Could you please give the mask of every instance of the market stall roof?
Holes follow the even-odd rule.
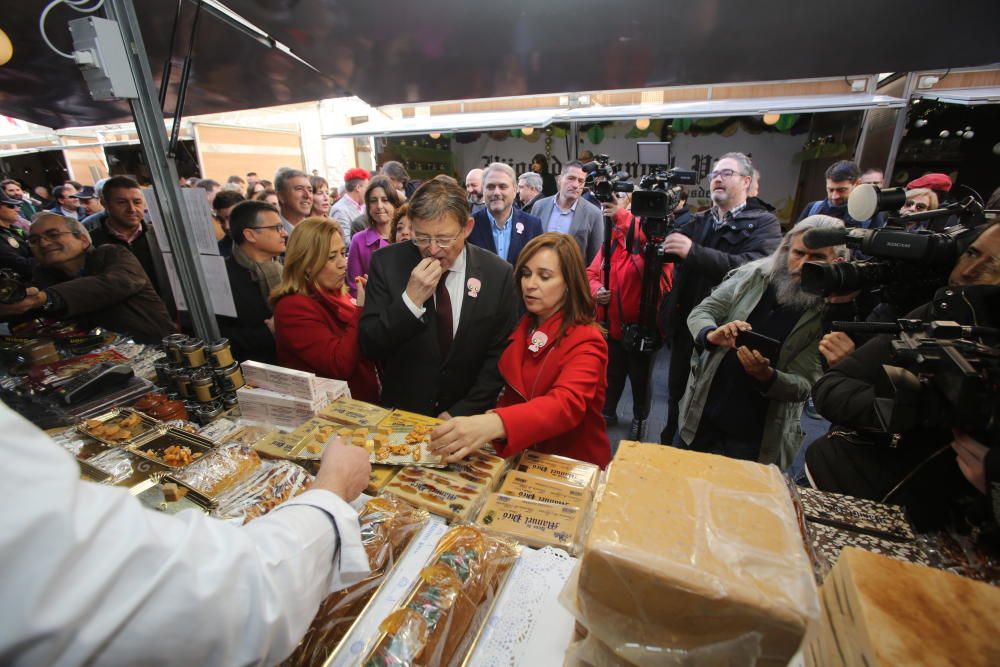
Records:
[[[718,100],[613,106],[597,106],[571,109],[561,108],[513,111],[438,115],[399,119],[380,119],[356,125],[324,135],[325,138],[368,136],[398,136],[443,132],[482,131],[526,127],[543,128],[553,123],[586,122],[640,118],[712,117],[774,113],[798,113],[905,107],[906,100],[883,95],[850,94]]]
[[[948,103],[969,106],[1000,103],[1000,87],[980,87],[976,88],[950,89],[939,89],[927,91],[915,91],[912,96]]]

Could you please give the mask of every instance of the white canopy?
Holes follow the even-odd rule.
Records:
[[[1000,87],[980,87],[978,88],[946,89],[923,91],[914,91],[913,96],[947,103],[971,106],[1000,103]]]

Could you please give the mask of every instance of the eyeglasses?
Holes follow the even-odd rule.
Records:
[[[50,230],[41,235],[30,235],[25,239],[30,246],[36,246],[40,245],[43,239],[54,242],[59,240],[60,237],[64,235],[72,235],[77,236],[77,232]]]
[[[429,246],[433,243],[442,249],[447,249],[453,245],[458,240],[459,236],[441,238],[415,234],[411,239],[411,242],[418,247],[424,248]]]
[[[727,179],[732,177],[735,175],[743,176],[744,175],[735,170],[731,169],[714,170],[708,174],[709,178],[713,180],[718,177],[718,178]]]
[[[921,202],[916,202],[912,200],[906,200],[903,208],[912,209],[919,212],[925,211],[929,208],[928,204]]]
[[[277,224],[278,225],[248,227],[249,229],[258,230],[266,230],[270,229],[272,230],[279,231],[283,229],[283,224]]]

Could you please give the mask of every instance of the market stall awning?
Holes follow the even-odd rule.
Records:
[[[541,109],[482,113],[448,114],[397,119],[388,118],[371,121],[326,134],[323,138],[331,138],[365,136],[397,136],[423,134],[434,132],[448,133],[486,131],[529,126],[543,128],[554,122],[554,117],[565,109]]]
[[[974,106],[1000,103],[1000,87],[978,87],[978,88],[944,89],[925,91],[915,91],[912,96],[947,103],[968,106]]]
[[[374,120],[327,134],[323,138],[370,136],[404,136],[437,132],[446,133],[499,130],[529,126],[543,128],[553,123],[592,122],[641,118],[717,117],[777,113],[804,113],[906,107],[906,100],[882,95],[853,94],[718,100],[615,106],[598,106],[572,109],[560,108],[499,112],[435,115],[411,118]]]

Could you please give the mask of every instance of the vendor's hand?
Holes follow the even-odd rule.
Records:
[[[24,314],[29,311],[42,307],[47,301],[47,296],[45,292],[41,291],[34,287],[28,287],[26,290],[26,297],[20,301],[10,304],[0,304],[0,317],[10,317]]]
[[[957,463],[962,473],[971,484],[983,494],[988,494],[985,464],[985,457],[990,449],[977,441],[967,434],[957,429],[953,429],[954,441],[950,444],[957,454]]]
[[[446,421],[452,419],[452,414],[451,416],[449,412],[445,411],[444,411],[438,415],[437,418]]]
[[[406,293],[415,305],[421,306],[435,293],[438,282],[443,276],[443,271],[440,261],[434,258],[424,258],[412,269],[406,288]]]
[[[826,302],[830,304],[837,304],[850,303],[857,297],[861,290],[857,290],[846,294],[832,294],[826,297]]]
[[[662,245],[663,252],[675,255],[685,260],[693,244],[692,240],[684,234],[680,233],[672,233],[667,236]]]
[[[819,350],[827,362],[830,367],[834,367],[855,350],[855,345],[852,339],[844,332],[832,332],[823,336],[819,344]]]
[[[745,346],[742,346],[737,349],[737,357],[746,372],[757,381],[762,382],[770,381],[775,372],[770,364],[770,360],[763,356],[759,351],[753,350]]]
[[[264,320],[265,325],[273,336],[275,333],[275,327],[274,318],[273,316]]]
[[[718,347],[735,348],[736,344],[736,339],[740,332],[752,330],[752,326],[748,322],[736,320],[723,325],[709,332],[706,336],[706,340],[711,344]]]
[[[459,461],[496,439],[504,438],[506,433],[503,423],[498,415],[489,413],[475,416],[454,418],[436,427],[432,433],[429,447],[431,452],[442,457],[449,463]]]
[[[355,299],[356,305],[360,308],[364,308],[365,298],[365,290],[368,278],[367,274],[363,276],[359,276],[355,278],[356,295]]]
[[[368,450],[362,447],[346,445],[340,436],[334,436],[328,443],[323,454],[320,467],[312,487],[323,489],[333,492],[345,501],[350,502],[357,498],[368,485],[371,468]]]
[[[607,289],[602,286],[598,289],[594,295],[595,302],[600,305],[607,305],[610,301],[611,295],[611,291]]]

